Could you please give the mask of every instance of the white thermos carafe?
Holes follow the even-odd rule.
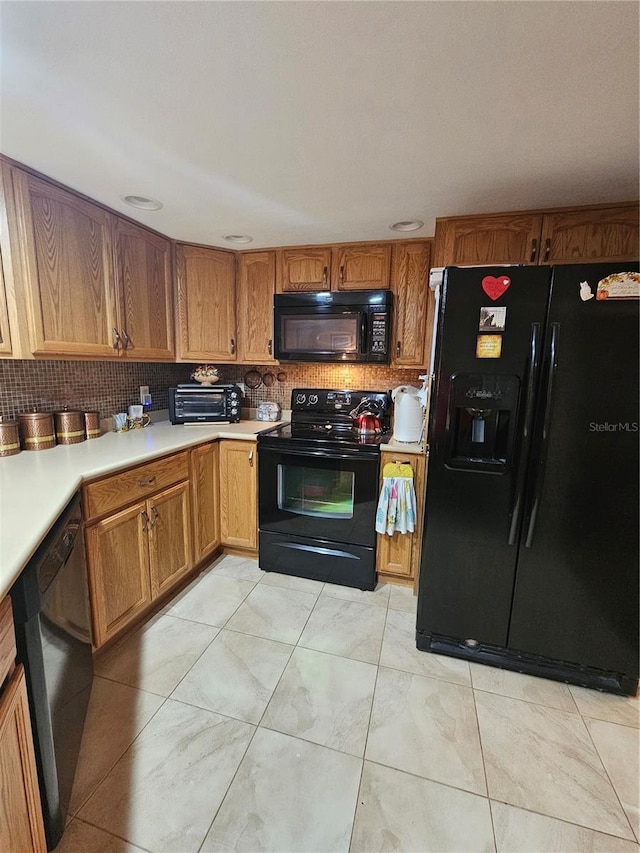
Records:
[[[428,376],[419,376],[424,381],[421,389],[408,385],[401,385],[392,390],[391,394],[394,405],[394,420],[393,437],[398,441],[416,443],[422,441],[427,394]]]

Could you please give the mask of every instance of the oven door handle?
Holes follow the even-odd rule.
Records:
[[[312,546],[303,544],[286,542],[279,543],[275,543],[275,547],[277,547],[299,551],[316,553],[326,556],[333,556],[342,558],[360,560],[358,556],[346,551],[316,546]]]
[[[258,448],[259,452],[263,454],[267,452],[276,453],[283,456],[293,456],[318,458],[323,459],[352,460],[356,461],[360,459],[365,460],[378,459],[380,455],[378,450],[364,451],[359,450],[352,453],[342,453],[321,449],[311,449],[305,450],[284,448],[280,447],[266,446],[259,443]]]

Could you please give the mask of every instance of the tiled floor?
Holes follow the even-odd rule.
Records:
[[[415,600],[405,588],[381,586],[372,594],[259,571],[256,562],[228,556],[219,560],[136,633],[113,648],[99,661],[72,802],[73,817],[58,850],[62,853],[119,853],[123,851],[272,851],[276,853],[400,851],[417,853],[453,851],[639,853],[640,823],[638,804],[639,700],[620,698],[416,651],[414,642]]]

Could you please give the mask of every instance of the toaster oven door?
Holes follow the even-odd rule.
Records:
[[[213,390],[183,392],[179,390],[173,393],[172,400],[173,404],[170,408],[170,418],[173,424],[204,422],[222,422],[230,420],[228,409],[227,396],[224,390]]]

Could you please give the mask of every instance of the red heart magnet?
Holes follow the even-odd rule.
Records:
[[[491,276],[485,276],[482,281],[482,287],[484,291],[491,300],[495,301],[503,295],[509,287],[511,283],[511,279],[507,276],[501,276],[497,277]]]

